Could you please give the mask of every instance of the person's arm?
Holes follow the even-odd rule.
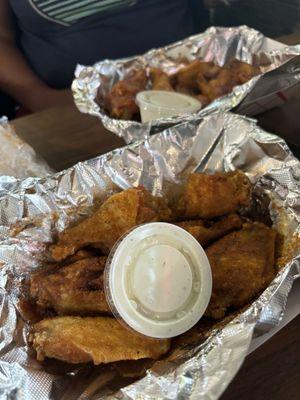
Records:
[[[31,111],[38,111],[52,106],[72,103],[72,96],[70,90],[56,90],[48,86],[38,78],[28,64],[20,51],[15,44],[14,31],[11,25],[11,12],[8,0],[0,0],[0,90],[11,96],[27,109]]]

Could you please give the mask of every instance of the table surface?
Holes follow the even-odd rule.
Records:
[[[81,114],[75,107],[75,106],[55,108],[17,119],[13,121],[17,134],[34,148],[38,154],[44,158],[53,169],[62,170],[76,163],[107,152],[124,144],[123,140],[105,130],[97,118]],[[245,362],[239,372],[220,399],[224,400],[256,400],[265,399],[280,400],[284,398],[290,400],[299,399],[300,387],[300,315],[291,322],[262,346],[247,357]],[[300,92],[279,109],[271,110],[258,117],[259,123],[267,130],[278,134],[295,146],[296,152],[300,144]],[[300,34],[295,34],[281,39],[288,44],[300,43]]]

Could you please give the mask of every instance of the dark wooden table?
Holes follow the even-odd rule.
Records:
[[[47,161],[50,166],[56,170],[61,170],[75,164],[76,162],[88,159],[107,152],[117,147],[123,146],[125,144],[123,140],[115,135],[105,130],[101,123],[97,118],[82,114],[73,106],[54,108],[20,118],[13,121],[17,133],[21,138],[27,142]],[[259,122],[262,127],[271,132],[276,133],[286,139],[298,157],[300,152],[300,89],[298,97],[297,93],[294,98],[290,100],[280,108],[268,111],[258,117]]]
[[[37,153],[43,157],[54,170],[61,170],[73,165],[77,162],[85,160],[107,152],[113,149],[124,145],[124,141],[113,134],[106,131],[97,118],[82,114],[77,110],[75,106],[69,106],[65,107],[55,108],[32,114],[12,121],[18,135],[35,149]]]
[[[75,107],[62,107],[48,110],[17,119],[13,121],[17,134],[34,148],[48,163],[54,169],[61,170],[70,166],[79,161],[88,159],[111,150],[124,144],[121,139],[105,130],[97,118],[84,115],[78,112]],[[247,358],[238,374],[222,396],[222,400],[283,400],[298,400],[300,396],[300,315],[278,333],[251,354]],[[299,155],[300,143],[300,89],[298,94],[281,108],[272,110],[265,113],[258,118],[261,125],[269,131],[279,134],[291,144],[295,153]],[[300,43],[300,35],[294,35],[283,39],[288,44]]]

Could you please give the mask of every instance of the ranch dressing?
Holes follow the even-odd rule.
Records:
[[[179,93],[168,91],[162,91],[151,90],[138,93],[136,101],[139,106],[141,115],[142,122],[146,122],[157,119],[165,117],[170,117],[177,115],[196,112],[201,109],[201,103],[196,99],[190,96]]]

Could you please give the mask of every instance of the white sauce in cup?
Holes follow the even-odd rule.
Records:
[[[165,117],[170,117],[177,115],[189,113],[193,113],[201,109],[201,103],[196,99],[190,96],[179,93],[168,91],[162,91],[150,90],[148,91],[143,91],[137,94],[136,101],[139,106],[141,115],[142,122],[146,122],[157,119]]]

